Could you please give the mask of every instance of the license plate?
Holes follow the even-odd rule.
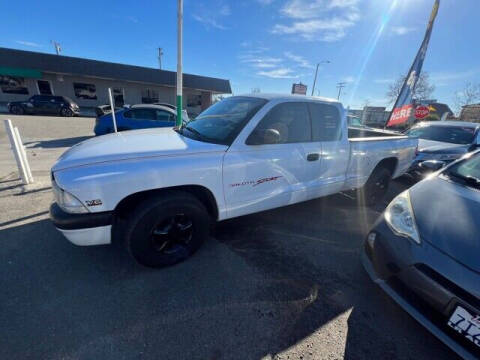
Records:
[[[454,329],[479,347],[480,347],[480,316],[469,312],[469,311],[458,305],[454,312],[451,316],[447,324]]]

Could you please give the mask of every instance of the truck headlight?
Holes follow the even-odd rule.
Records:
[[[88,213],[88,210],[76,197],[60,188],[58,186],[55,181],[52,181],[52,188],[55,200],[56,203],[65,211],[69,213]]]
[[[415,243],[420,244],[420,239],[412,207],[408,190],[407,190],[397,196],[388,206],[385,212],[384,216],[387,223],[394,233],[411,238]]]

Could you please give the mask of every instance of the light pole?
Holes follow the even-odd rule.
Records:
[[[338,100],[340,99],[341,93],[344,87],[346,87],[346,82],[341,82],[337,83],[338,94],[337,99]]]
[[[182,90],[183,86],[182,67],[182,43],[183,21],[183,0],[178,0],[177,7],[177,92],[177,117],[176,126],[181,128],[182,124]]]
[[[162,67],[162,57],[164,53],[163,54],[163,49],[159,47],[158,50],[158,54],[159,68],[161,71]]]
[[[313,97],[316,84],[317,76],[320,63],[321,64],[325,64],[332,63],[328,60],[324,60],[318,63],[317,62],[316,68],[314,80],[312,88],[311,97],[312,95]]]

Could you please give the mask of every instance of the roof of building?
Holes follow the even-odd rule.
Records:
[[[73,57],[4,48],[0,48],[0,67],[4,67],[33,69],[45,72],[76,75],[154,84],[172,86],[176,86],[176,72],[144,67]],[[206,90],[218,93],[231,93],[231,88],[229,80],[201,76],[189,74],[183,74],[183,83],[184,87],[202,90]]]

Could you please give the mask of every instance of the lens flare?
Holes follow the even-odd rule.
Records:
[[[390,21],[395,9],[398,5],[399,0],[393,0],[390,6],[386,12],[382,16],[379,24],[369,40],[362,57],[362,62],[360,68],[360,70],[355,78],[352,91],[350,93],[349,103],[350,105],[355,97],[358,86],[362,78],[366,68],[376,47],[378,42],[384,31],[386,27]]]

